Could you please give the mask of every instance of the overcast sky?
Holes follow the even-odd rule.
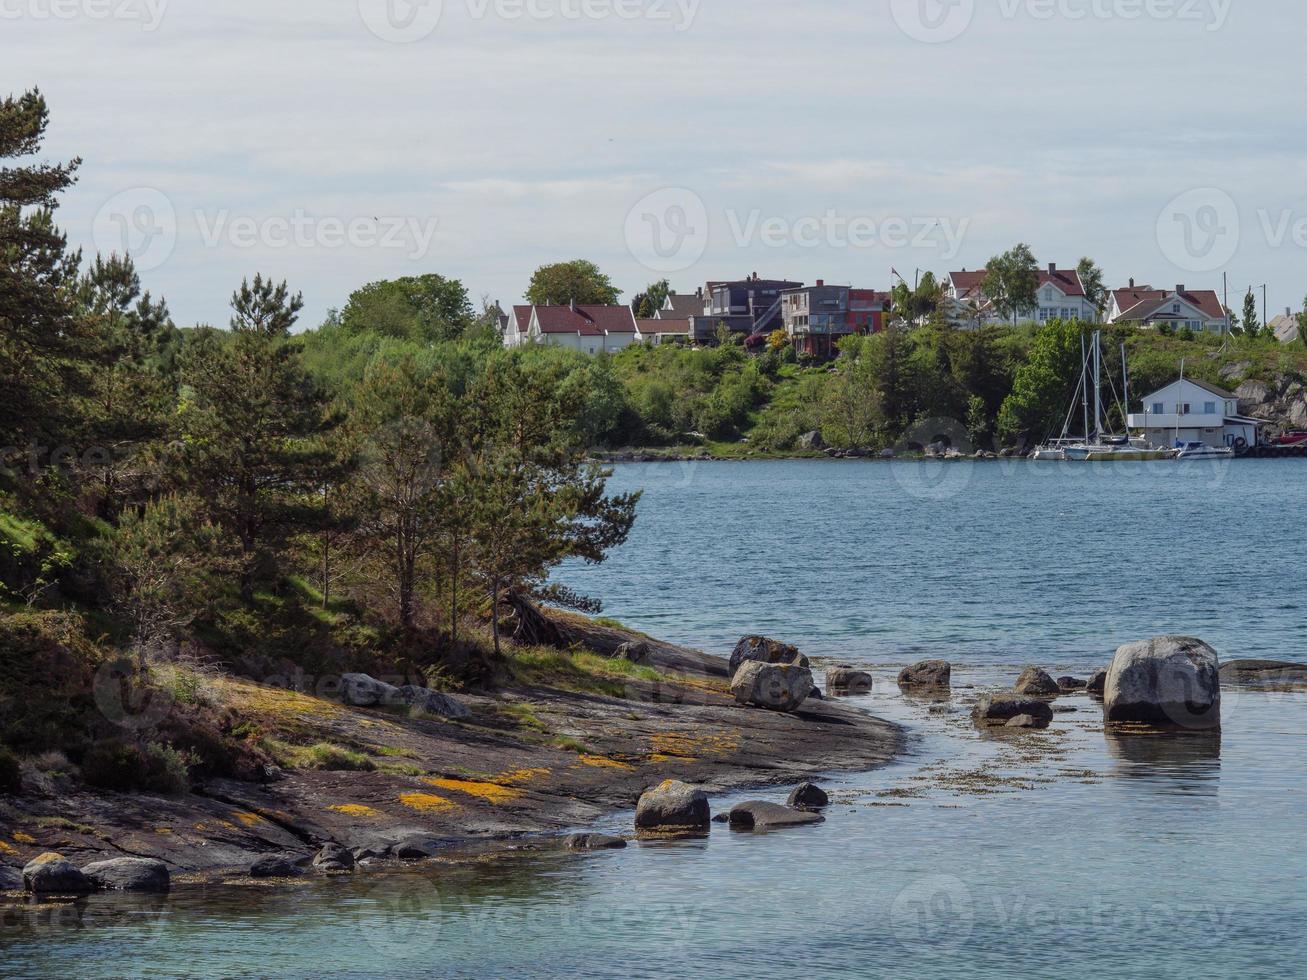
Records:
[[[1233,307],[1249,285],[1269,283],[1271,312],[1301,305],[1307,286],[1307,131],[1302,125],[1307,7],[1282,0],[480,0],[169,0],[0,0],[0,78],[11,93],[39,85],[53,111],[47,156],[85,158],[80,180],[58,214],[72,242],[93,252],[128,245],[137,252],[148,288],[167,297],[179,324],[227,322],[226,300],[242,276],[262,270],[304,291],[310,326],[367,281],[433,271],[462,279],[473,296],[517,303],[535,266],[564,258],[593,258],[629,296],[665,274],[678,290],[749,273],[888,289],[892,275],[976,267],[1016,241],[1028,241],[1044,264],[1094,256],[1111,280],[1220,289],[1228,271]]]

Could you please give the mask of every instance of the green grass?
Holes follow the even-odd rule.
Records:
[[[564,651],[543,647],[509,649],[506,657],[510,672],[516,681],[526,686],[552,687],[578,693],[592,693],[621,698],[630,697],[630,682],[634,680],[657,681],[663,676],[655,669],[635,664],[622,658],[611,658],[580,650]]]
[[[565,751],[569,751],[582,755],[587,755],[596,754],[591,748],[574,738],[566,736],[556,736],[549,740],[547,744],[552,747]]]
[[[365,754],[331,743],[319,742],[309,746],[299,746],[266,737],[262,743],[280,766],[291,769],[325,771],[372,771],[376,769],[375,763]]]
[[[495,712],[499,715],[505,717],[517,727],[543,733],[548,733],[549,729],[529,705],[522,703],[506,703],[495,706]]]

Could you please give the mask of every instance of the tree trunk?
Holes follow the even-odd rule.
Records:
[[[458,634],[458,601],[459,595],[458,591],[459,575],[459,550],[456,538],[451,547],[450,596],[450,628],[451,644],[457,644]]]
[[[500,580],[496,577],[492,583],[492,623],[494,647],[494,651],[497,658],[502,657],[499,614]]]

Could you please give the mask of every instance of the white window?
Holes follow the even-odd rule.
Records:
[[[1204,413],[1210,415],[1217,413],[1217,403],[1213,401],[1211,402],[1206,402],[1204,406]]]
[[[1154,415],[1161,415],[1165,414],[1165,407],[1163,402],[1155,402],[1152,409]]]

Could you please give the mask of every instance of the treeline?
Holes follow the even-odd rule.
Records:
[[[322,329],[303,337],[293,334],[304,301],[286,285],[255,276],[232,293],[230,327],[177,329],[165,303],[145,290],[130,258],[72,253],[53,219],[59,194],[73,183],[79,164],[20,163],[0,178],[0,572],[0,742],[27,753],[103,735],[90,678],[106,658],[126,653],[128,668],[114,683],[148,690],[158,662],[190,657],[252,673],[376,669],[407,674],[422,682],[488,676],[501,649],[501,613],[523,599],[542,599],[589,610],[594,602],[548,584],[549,571],[567,559],[598,561],[630,532],[637,497],[607,495],[604,472],[587,461],[595,398],[573,364],[501,349],[495,315],[474,311],[461,284],[433,276],[365,286]],[[47,124],[46,102],[36,92],[0,101],[0,159],[17,160],[38,154]],[[115,742],[109,756],[149,769],[142,745]],[[172,739],[151,758],[166,761]]]

